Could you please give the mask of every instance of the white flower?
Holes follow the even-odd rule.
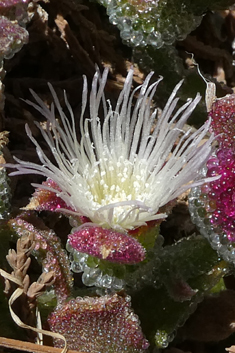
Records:
[[[43,185],[33,184],[31,185],[51,190],[64,201],[69,209],[73,209],[75,214],[86,216],[94,223],[105,228],[111,228],[121,231],[132,229],[145,224],[149,221],[166,217],[166,213],[158,213],[160,208],[178,196],[190,187],[203,184],[205,179],[194,181],[198,177],[198,172],[211,154],[213,135],[202,145],[202,140],[208,131],[210,123],[206,122],[199,130],[193,133],[183,131],[183,126],[201,98],[198,94],[194,100],[189,99],[179,110],[175,111],[178,100],[175,96],[183,81],[176,86],[158,120],[156,120],[158,109],[152,110],[151,102],[160,79],[150,86],[149,82],[153,73],[149,73],[142,86],[137,87],[131,94],[133,68],[129,71],[124,87],[120,94],[115,109],[105,100],[104,91],[108,73],[106,68],[101,78],[98,70],[93,79],[89,102],[89,118],[84,117],[87,104],[87,98],[88,90],[86,77],[84,77],[81,118],[80,123],[81,140],[79,143],[76,136],[74,116],[65,94],[65,100],[70,116],[66,118],[53,88],[49,85],[57,109],[61,119],[62,127],[55,118],[54,105],[49,109],[33,91],[32,93],[37,103],[28,102],[46,117],[48,124],[46,132],[36,123],[55,158],[56,164],[51,163],[33,136],[28,126],[26,126],[26,133],[35,145],[42,165],[19,160],[15,158],[18,164],[9,166],[19,169],[11,174],[40,174],[50,179],[56,183],[61,191]],[[103,109],[105,118],[102,126],[99,117],[99,108]],[[140,90],[137,100],[133,108],[133,97]]]

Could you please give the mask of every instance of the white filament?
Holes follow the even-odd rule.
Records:
[[[55,102],[49,110],[41,99],[32,91],[37,104],[27,102],[37,109],[48,121],[47,130],[43,130],[40,125],[36,123],[55,158],[56,164],[52,163],[47,157],[40,146],[34,138],[28,126],[26,125],[27,134],[36,147],[37,152],[41,165],[14,159],[19,163],[14,165],[7,165],[18,169],[10,175],[34,173],[43,175],[53,180],[59,187],[61,191],[50,189],[64,200],[77,214],[87,216],[93,222],[101,226],[123,231],[140,226],[149,221],[167,217],[164,213],[159,214],[159,209],[191,187],[205,183],[205,179],[195,181],[199,171],[211,154],[213,135],[205,143],[201,143],[209,129],[209,121],[197,131],[192,134],[183,130],[183,126],[199,101],[201,96],[196,96],[194,100],[189,100],[176,112],[177,101],[176,94],[183,81],[181,81],[174,89],[153,131],[153,123],[156,119],[157,110],[151,111],[151,100],[161,79],[153,84],[148,85],[153,73],[149,74],[142,85],[137,88],[131,93],[133,69],[129,71],[123,90],[120,94],[115,109],[104,99],[104,89],[109,71],[105,69],[102,77],[97,70],[93,79],[89,102],[89,119],[84,117],[87,104],[88,87],[86,77],[84,79],[81,120],[80,124],[81,140],[79,144],[76,136],[74,116],[70,105],[65,94],[65,100],[70,116],[66,117],[61,107],[53,87],[49,84]],[[101,106],[106,117],[101,127],[98,111]],[[62,122],[62,127],[55,118],[55,106],[58,111]],[[133,108],[133,100],[138,89],[140,93]]]

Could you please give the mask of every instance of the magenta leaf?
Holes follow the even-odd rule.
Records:
[[[145,257],[145,250],[141,244],[134,238],[126,234],[117,232],[111,229],[103,229],[105,228],[94,226],[88,227],[84,227],[74,233],[69,235],[69,244],[77,251],[91,255],[100,259],[104,259],[112,262],[116,262],[126,264],[134,264],[143,261]]]

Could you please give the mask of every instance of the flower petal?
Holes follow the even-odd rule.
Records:
[[[128,264],[132,264],[140,262],[144,260],[145,256],[145,250],[139,242],[135,239],[125,234],[114,231],[110,229],[106,229],[99,227],[92,226],[90,227],[82,226],[79,230],[74,233],[69,235],[69,244],[77,251],[91,255],[101,259],[104,259],[113,262],[123,263]]]
[[[85,77],[84,82],[80,123],[80,129],[81,141],[77,140],[76,126],[73,112],[65,93],[65,101],[69,114],[69,118],[64,113],[54,89],[49,85],[54,101],[49,109],[34,92],[32,92],[37,104],[26,101],[47,118],[47,126],[46,130],[36,123],[54,158],[53,162],[49,159],[42,148],[33,136],[31,130],[26,125],[26,133],[35,146],[41,164],[24,161],[15,158],[17,165],[9,164],[5,166],[18,169],[10,174],[15,175],[34,173],[45,176],[59,186],[60,192],[54,190],[56,197],[60,197],[70,209],[70,215],[84,216],[99,227],[110,228],[116,231],[125,232],[144,225],[148,222],[160,219],[166,218],[165,208],[169,203],[191,187],[201,185],[206,181],[210,182],[216,178],[197,179],[198,173],[212,153],[213,134],[204,144],[200,144],[210,128],[210,121],[193,133],[184,130],[184,125],[200,100],[200,96],[196,95],[194,100],[190,99],[177,110],[177,92],[182,84],[182,80],[174,89],[160,117],[156,120],[158,109],[152,109],[152,99],[160,80],[152,84],[150,82],[153,72],[148,75],[142,85],[131,92],[133,68],[129,72],[115,107],[105,100],[104,91],[108,73],[107,67],[102,74],[97,70],[93,79],[90,97],[88,102],[88,85]],[[55,117],[55,107],[59,114],[61,123]],[[103,110],[104,120],[101,125],[100,114]],[[134,96],[138,90],[140,94],[134,103]],[[57,205],[53,204],[52,209],[58,210]],[[86,108],[90,118],[85,117]],[[42,185],[44,189],[49,190]]]

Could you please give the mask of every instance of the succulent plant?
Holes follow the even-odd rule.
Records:
[[[9,222],[19,236],[33,232],[36,244],[34,252],[46,271],[55,271],[54,289],[59,303],[49,318],[50,329],[66,338],[69,349],[79,349],[85,352],[142,352],[146,350],[150,342],[160,347],[166,347],[172,337],[173,333],[195,308],[204,295],[227,273],[227,264],[221,261],[205,240],[190,238],[169,247],[162,248],[162,238],[159,234],[159,225],[168,215],[175,203],[175,199],[190,187],[196,187],[216,180],[217,176],[198,178],[198,173],[212,153],[214,134],[202,143],[210,128],[210,121],[194,132],[184,130],[184,124],[200,100],[200,96],[190,99],[176,111],[177,100],[176,95],[182,82],[175,87],[162,112],[157,116],[158,110],[152,106],[152,100],[159,81],[149,84],[153,73],[148,75],[142,85],[131,91],[133,72],[132,67],[114,108],[105,100],[104,91],[108,74],[108,68],[101,75],[98,69],[93,78],[89,102],[89,118],[87,110],[88,83],[84,77],[80,126],[81,140],[77,139],[73,112],[65,94],[66,105],[70,116],[65,115],[54,89],[49,85],[54,101],[50,108],[32,91],[37,104],[26,101],[46,117],[47,121],[45,128],[35,123],[54,156],[54,161],[50,160],[27,126],[26,133],[36,147],[40,163],[25,161],[15,158],[17,164],[6,164],[6,167],[17,169],[11,175],[37,174],[48,178],[41,184],[33,184],[36,190],[26,209],[28,213],[17,217]],[[82,279],[84,286],[76,288],[76,298],[70,300],[72,284],[68,258],[54,232],[40,225],[30,214],[31,210],[52,212],[68,216],[72,228],[68,236],[67,247],[71,269],[75,273],[74,278]],[[144,337],[137,317],[130,307],[129,293],[134,298],[133,305],[143,324],[143,328],[149,342]],[[197,261],[200,253],[208,259],[199,266]],[[55,107],[59,113],[61,124],[56,118]],[[55,345],[61,347],[63,341],[55,340]],[[101,126],[100,111],[104,113],[104,120]],[[176,315],[165,314],[166,307]],[[134,102],[134,96],[139,90],[139,94]],[[92,297],[95,291],[100,297]],[[188,266],[189,258],[194,262]]]
[[[173,0],[158,0],[154,1],[128,0],[101,0],[100,2],[107,7],[107,13],[109,16],[110,22],[117,26],[120,30],[120,34],[123,40],[132,46],[143,46],[150,45],[160,49],[164,44],[171,45],[176,40],[183,40],[187,35],[190,32],[200,24],[202,17],[195,15],[191,10],[187,11],[187,7],[186,5]]]
[[[35,243],[33,250],[33,254],[42,266],[44,272],[55,272],[54,290],[57,297],[57,301],[60,302],[66,299],[71,295],[73,283],[72,274],[71,276],[69,261],[65,250],[62,248],[60,240],[53,231],[49,229],[35,216],[26,213],[8,221],[10,226],[16,233],[20,237],[26,236],[29,234],[33,235]]]
[[[209,113],[211,121],[211,130],[217,135],[218,147],[208,161],[206,166],[201,173],[208,177],[217,176],[218,179],[208,184],[196,188],[192,190],[190,198],[190,207],[193,219],[199,226],[202,232],[210,241],[213,247],[227,260],[235,263],[235,220],[234,222],[235,209],[235,142],[234,138],[235,134],[235,95],[231,94],[215,101]]]
[[[81,121],[81,144],[77,141],[73,114],[66,97],[67,107],[71,114],[72,125],[69,124],[68,119],[63,112],[53,88],[50,88],[63,123],[63,130],[55,119],[54,108],[48,109],[37,95],[33,93],[38,105],[29,102],[47,118],[52,127],[52,133],[48,128],[45,132],[37,123],[56,160],[56,165],[50,161],[37,143],[28,127],[26,129],[28,135],[37,148],[38,155],[42,165],[16,159],[17,164],[7,164],[7,167],[19,169],[10,175],[34,173],[48,177],[42,185],[34,184],[38,189],[26,209],[47,210],[62,213],[70,217],[74,226],[69,236],[67,249],[72,253],[73,258],[79,258],[79,263],[84,260],[87,267],[87,255],[106,261],[129,265],[141,262],[145,259],[146,244],[153,242],[152,238],[157,236],[159,223],[166,217],[173,204],[173,200],[187,189],[211,153],[211,144],[213,136],[201,146],[199,146],[209,127],[208,122],[191,136],[187,132],[180,138],[184,124],[200,99],[198,94],[194,100],[189,100],[175,113],[175,108],[177,101],[176,94],[182,82],[177,85],[170,97],[152,134],[151,133],[152,125],[157,113],[156,109],[151,111],[150,103],[159,81],[149,85],[152,72],[148,75],[142,87],[137,87],[135,91],[141,90],[132,115],[131,108],[133,97],[131,90],[133,68],[129,73],[115,109],[106,106],[103,92],[108,73],[107,68],[102,75],[97,71],[93,79],[90,101],[90,119],[82,119],[87,103],[87,82],[84,80],[83,103]],[[101,105],[105,114],[103,128],[101,129],[98,113]],[[100,277],[99,269],[91,268],[92,274],[86,273],[91,277]],[[172,148],[179,137],[178,144],[171,155]],[[205,179],[196,181],[196,185],[205,183]],[[110,282],[105,275],[105,282],[110,289]],[[79,268],[79,264],[73,262],[73,268]],[[138,234],[138,228],[143,231]],[[152,227],[156,229],[153,234]]]
[[[51,330],[59,333],[65,336],[70,349],[77,350],[84,352],[101,353],[121,353],[125,352],[130,353],[143,353],[149,346],[149,342],[145,339],[140,327],[140,323],[137,315],[135,315],[130,306],[131,297],[127,296],[122,296],[115,294],[113,295],[107,295],[100,297],[78,297],[58,306],[52,313],[48,320]],[[55,340],[55,347],[63,347],[63,341]]]
[[[30,0],[4,0],[0,2],[0,78],[2,82],[5,75],[4,66],[4,59],[10,59],[21,49],[23,45],[27,43],[28,39],[28,32],[24,27],[26,22],[28,18],[27,13],[27,5]],[[3,110],[4,104],[4,94],[3,96],[4,87],[1,81],[0,84],[0,92],[1,90],[0,99],[0,110]]]
[[[124,42],[134,47],[150,45],[156,48],[160,48],[164,45],[171,45],[177,40],[182,40],[199,25],[206,10],[210,9],[214,9],[219,7],[226,8],[225,2],[219,1],[200,1],[194,2],[186,0],[183,1],[175,0],[99,0],[100,3],[106,7],[110,22],[115,25],[120,29],[120,34]],[[233,3],[232,1],[228,1],[227,6]]]

